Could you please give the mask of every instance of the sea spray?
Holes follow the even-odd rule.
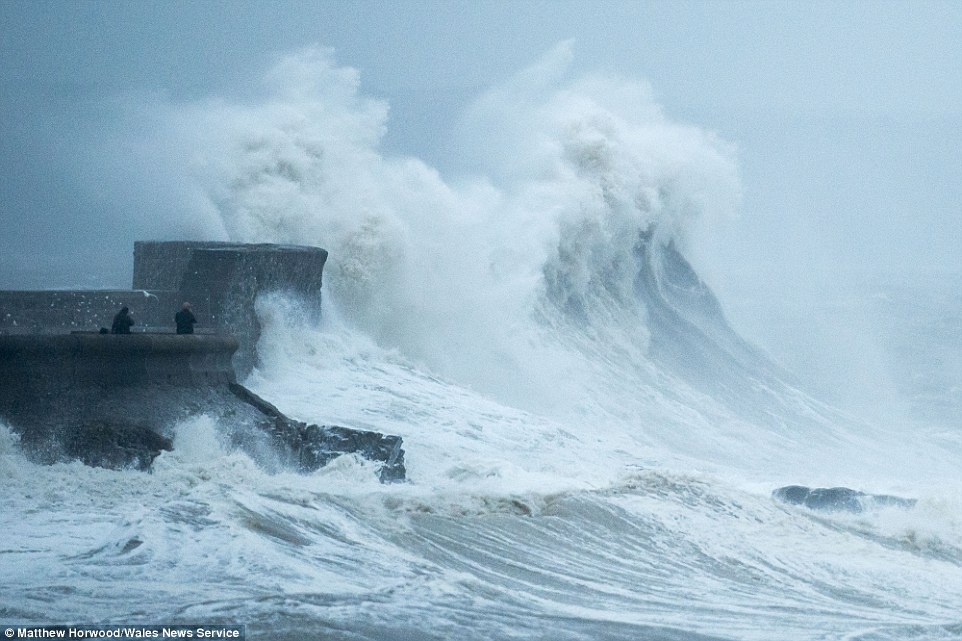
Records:
[[[417,159],[387,155],[378,148],[389,117],[384,104],[361,94],[358,72],[336,66],[329,51],[311,48],[284,58],[267,74],[261,98],[244,103],[221,101],[164,106],[160,114],[171,130],[168,139],[190,145],[191,182],[206,199],[195,213],[198,219],[214,218],[231,240],[289,242],[320,245],[330,250],[325,289],[345,319],[386,347],[394,347],[440,374],[519,403],[528,398],[538,409],[554,404],[583,364],[545,337],[536,319],[547,297],[560,298],[634,324],[641,354],[646,340],[643,307],[631,294],[631,283],[640,266],[631,252],[639,234],[655,229],[661,241],[682,243],[699,218],[731,214],[737,202],[739,186],[731,148],[711,135],[667,120],[644,84],[613,77],[571,77],[567,70],[571,44],[564,44],[507,83],[478,99],[465,121],[465,131],[476,131],[473,141],[463,143],[466,153],[482,151],[476,175],[449,182]],[[498,170],[506,158],[514,169],[507,174]]]

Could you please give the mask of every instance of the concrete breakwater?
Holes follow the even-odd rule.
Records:
[[[175,428],[189,418],[204,415],[216,420],[228,445],[242,449],[267,470],[314,471],[341,454],[356,454],[374,462],[381,481],[403,480],[405,473],[401,437],[336,426],[311,425],[291,419],[268,402],[236,382],[256,363],[256,341],[259,331],[253,303],[259,293],[275,290],[288,291],[319,307],[321,274],[327,253],[317,248],[216,243],[137,243],[134,282],[160,289],[59,292],[0,292],[0,417],[19,434],[24,452],[39,463],[78,458],[87,464],[106,467],[148,469],[159,453],[172,448]],[[177,335],[169,333],[173,314],[182,300],[190,300],[208,333]],[[99,334],[122,303],[135,312],[141,331],[130,335]],[[148,331],[159,326],[166,332]]]

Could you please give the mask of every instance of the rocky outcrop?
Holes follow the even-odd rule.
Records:
[[[46,444],[47,461],[54,447],[62,450],[63,458],[79,460],[88,466],[115,469],[128,469],[149,470],[154,459],[163,451],[172,451],[173,441],[145,427],[97,417],[85,420],[74,430],[63,432],[62,444]],[[31,441],[36,445],[45,445],[35,438]]]
[[[230,359],[237,347],[237,340],[227,336],[207,335],[180,336],[165,334],[100,335],[92,332],[61,335],[0,335],[0,417],[19,434],[26,455],[42,463],[75,458],[93,466],[147,470],[158,454],[172,447],[176,427],[191,417],[207,415],[218,423],[229,446],[242,449],[267,471],[290,469],[306,473],[317,469],[341,454],[355,454],[376,462],[381,481],[403,481],[405,474],[401,437],[343,427],[310,425],[289,418],[272,405],[237,383]]]
[[[888,495],[870,494],[843,487],[825,488],[813,488],[794,485],[780,488],[773,491],[773,497],[783,502],[795,505],[802,505],[810,509],[824,511],[844,511],[854,513],[859,513],[872,508],[893,506],[907,508],[915,505],[916,500]]]
[[[227,386],[237,398],[257,409],[267,419],[261,423],[260,428],[271,436],[274,445],[277,450],[286,453],[286,464],[305,473],[321,468],[334,458],[343,454],[357,454],[367,459],[381,462],[378,474],[382,482],[400,481],[405,479],[404,454],[400,437],[336,426],[320,426],[292,420],[284,415],[276,407],[241,385],[232,383]]]

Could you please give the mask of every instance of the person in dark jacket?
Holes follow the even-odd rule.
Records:
[[[174,317],[177,334],[194,334],[194,324],[197,322],[195,317],[191,310],[191,306],[189,302],[184,302],[181,310],[176,313]]]
[[[129,308],[127,306],[123,306],[119,312],[114,316],[111,329],[111,334],[129,334],[131,333],[130,329],[135,323],[129,312]]]

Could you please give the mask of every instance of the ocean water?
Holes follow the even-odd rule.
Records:
[[[242,623],[254,639],[562,639],[916,640],[962,639],[962,414],[959,410],[960,301],[948,281],[882,277],[845,295],[850,309],[877,319],[876,359],[850,395],[837,391],[851,377],[824,355],[838,318],[838,298],[814,294],[804,307],[756,290],[734,301],[767,346],[744,340],[684,255],[693,229],[737,209],[739,187],[733,151],[710,134],[668,121],[644,87],[612,78],[566,78],[564,47],[477,102],[464,121],[465,153],[476,158],[479,176],[451,182],[417,159],[389,157],[378,151],[388,109],[359,93],[357,76],[313,49],[281,61],[268,78],[269,98],[257,104],[212,103],[159,106],[167,163],[189,171],[181,197],[209,236],[246,241],[315,243],[330,250],[322,315],[314,318],[280,291],[258,300],[261,363],[245,384],[295,418],[402,435],[409,481],[382,486],[369,462],[345,456],[312,475],[270,474],[220,436],[229,428],[203,415],[177,426],[174,450],[160,455],[151,474],[89,468],[75,462],[40,467],[27,460],[10,428],[0,427],[0,623]],[[822,511],[779,503],[770,492],[785,485],[840,486],[915,499],[911,508],[873,504],[860,513]],[[891,411],[866,412],[870,380],[890,380]],[[812,352],[779,341],[809,319]]]

